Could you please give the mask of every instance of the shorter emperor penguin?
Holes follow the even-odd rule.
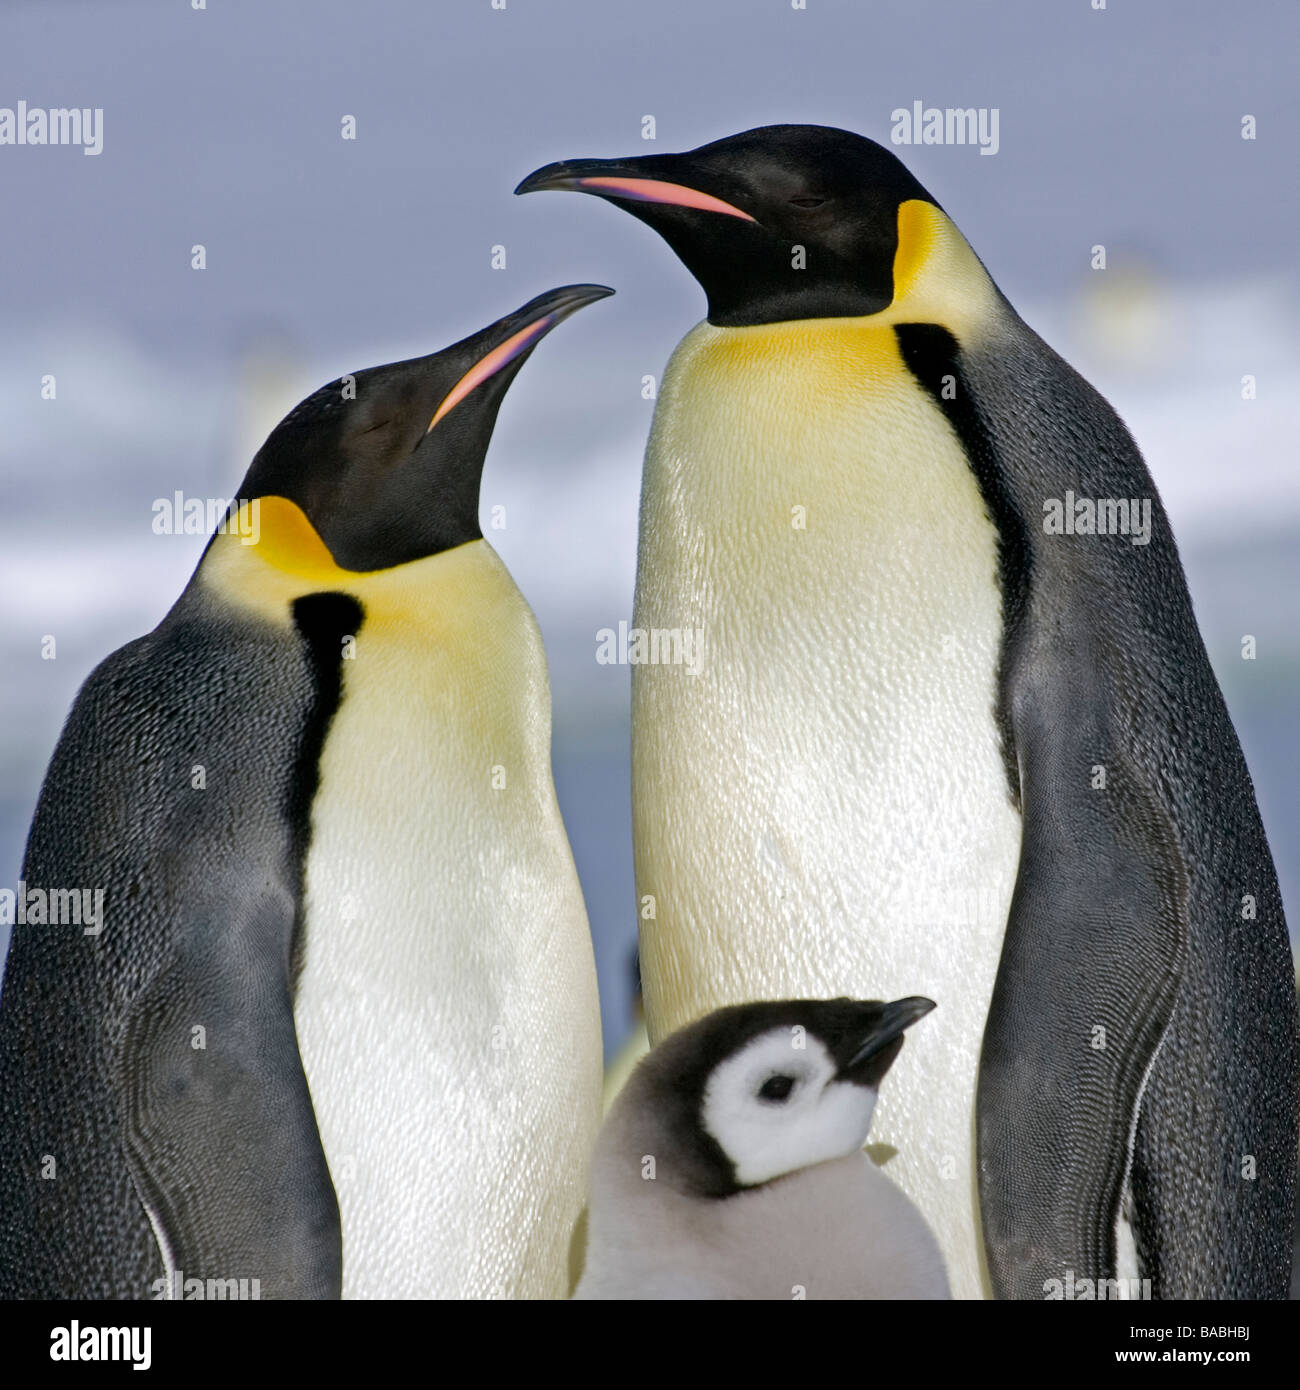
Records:
[[[552,782],[550,697],[544,649],[532,612],[478,526],[480,477],[502,396],[535,345],[562,318],[612,291],[580,284],[553,291],[441,352],[344,376],[302,401],[268,436],[187,588],[157,628],[104,660],[80,691],[48,770],[28,842],[23,877],[30,890],[103,890],[97,932],[28,923],[14,929],[0,1001],[0,1297],[129,1299],[209,1296],[213,1281],[260,1298],[568,1296],[570,1252],[600,1117],[601,1049],[594,963],[584,904]]]
[[[575,1297],[581,1299],[944,1299],[951,1297],[939,1245],[917,1209],[863,1152],[881,1080],[902,1048],[904,1030],[935,1007],[929,998],[911,997],[888,1003],[844,999],[763,1002],[726,1007],[673,1034],[643,1059],[610,1109],[592,1160],[587,1263]]]

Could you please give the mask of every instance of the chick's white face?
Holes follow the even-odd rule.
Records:
[[[834,1079],[837,1068],[820,1040],[800,1029],[780,1027],[760,1035],[717,1066],[704,1088],[702,1124],[734,1164],[738,1182],[750,1187],[811,1165],[860,1151],[866,1142],[877,1093],[874,1088]]]

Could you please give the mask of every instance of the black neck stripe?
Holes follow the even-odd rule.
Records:
[[[1009,653],[1027,613],[1032,557],[1026,526],[1006,481],[991,434],[962,372],[960,348],[954,336],[941,325],[925,323],[896,324],[895,333],[903,362],[947,418],[961,444],[998,537],[998,580],[1002,602],[1002,637],[998,662],[996,718],[999,730],[1004,765],[1013,803],[1020,808],[1020,781],[1010,713]]]
[[[311,833],[311,810],[319,785],[319,763],[328,730],[340,702],[342,689],[343,640],[358,635],[365,613],[358,599],[341,592],[323,592],[298,597],[292,604],[293,623],[305,649],[312,693],[295,756],[293,773],[288,792],[287,820],[291,828],[293,858],[298,875],[298,905],[291,949],[291,977],[296,984],[305,958],[304,915],[306,865]]]

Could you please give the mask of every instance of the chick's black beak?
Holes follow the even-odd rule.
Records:
[[[911,996],[884,1005],[874,1019],[867,1034],[861,1038],[856,1049],[839,1071],[837,1078],[866,1086],[877,1086],[901,1050],[905,1030],[936,1007],[935,1002],[922,996]]]

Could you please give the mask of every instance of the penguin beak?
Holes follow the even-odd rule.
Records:
[[[641,161],[589,160],[554,162],[531,173],[515,189],[516,194],[553,190],[584,192],[616,200],[677,206],[727,215],[752,222],[757,220],[736,206],[712,195],[680,183],[653,176]]]
[[[426,430],[426,435],[452,409],[478,386],[524,356],[555,326],[580,308],[614,294],[611,288],[595,284],[579,284],[559,288],[538,296],[513,313],[496,322],[482,334],[485,351],[460,378],[439,404]]]
[[[879,1012],[871,1028],[839,1073],[839,1078],[861,1085],[876,1086],[889,1069],[902,1047],[904,1030],[937,1007],[935,1002],[925,997],[911,996],[886,1004]]]

